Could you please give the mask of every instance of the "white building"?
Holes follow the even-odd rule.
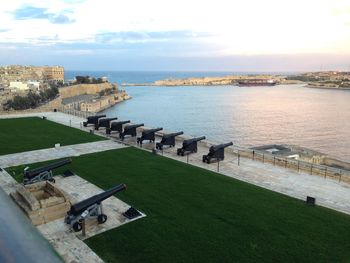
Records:
[[[10,88],[12,92],[23,91],[29,90],[29,87],[27,83],[24,83],[20,81],[11,81],[10,84],[9,88]]]

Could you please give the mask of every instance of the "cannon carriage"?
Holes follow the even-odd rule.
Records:
[[[97,219],[99,224],[105,223],[107,220],[107,215],[103,213],[102,202],[106,199],[110,197],[114,194],[126,189],[126,184],[120,184],[101,193],[88,198],[71,206],[71,208],[68,212],[64,220],[66,224],[70,225],[71,228],[76,232],[82,230],[82,225],[84,220],[93,218]]]
[[[99,128],[103,127],[107,129],[111,128],[110,127],[110,125],[111,121],[119,119],[117,117],[113,117],[111,118],[102,118],[98,120],[98,124],[96,125],[95,126],[95,130],[99,130]]]
[[[155,133],[158,131],[162,130],[164,128],[155,128],[153,129],[143,130],[142,133],[141,137],[138,137],[137,139],[137,143],[141,145],[142,145],[142,144],[144,140],[148,140],[150,142],[154,142],[155,140]]]
[[[198,142],[205,139],[207,137],[203,136],[201,137],[200,137],[189,139],[183,141],[182,148],[178,148],[177,151],[177,155],[179,155],[183,156],[186,154],[194,153],[198,151],[197,144]]]
[[[114,131],[118,132],[120,135],[123,131],[123,125],[131,122],[129,121],[131,120],[126,120],[128,121],[122,121],[112,122],[111,121],[110,128],[106,128],[106,134],[110,134],[109,135]]]
[[[135,137],[137,134],[137,128],[140,127],[144,126],[143,122],[142,124],[138,124],[128,125],[124,127],[124,131],[123,132],[119,134],[120,139],[124,140],[124,139],[126,135],[130,135],[131,137]]]
[[[71,163],[73,161],[70,159],[64,159],[57,162],[44,166],[30,170],[29,171],[29,167],[24,168],[23,179],[23,183],[24,185],[31,184],[42,181],[48,181],[55,182],[54,178],[53,177],[53,170],[63,166]]]
[[[175,137],[183,134],[182,130],[181,132],[166,134],[165,134],[162,136],[162,140],[160,142],[156,143],[156,149],[161,150],[163,150],[164,145],[165,146],[174,147],[175,145]]]
[[[98,124],[99,119],[102,118],[106,117],[106,115],[96,115],[94,116],[89,116],[87,117],[87,121],[83,122],[83,126],[86,127],[90,124],[94,125],[96,127]]]
[[[224,150],[225,148],[233,145],[232,141],[228,143],[211,146],[207,155],[203,155],[202,160],[202,161],[207,163],[209,164],[212,160],[212,159],[216,161],[220,161],[224,160]]]

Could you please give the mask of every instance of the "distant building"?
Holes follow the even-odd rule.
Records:
[[[10,66],[0,67],[0,79],[11,81],[26,81],[31,80],[51,82],[64,82],[64,68],[60,66],[51,66],[53,67],[45,66],[20,66],[14,65],[16,66]]]
[[[110,97],[104,97],[97,100],[93,100],[89,102],[85,102],[80,104],[81,111],[93,112],[97,112],[114,104],[114,100],[113,103]]]

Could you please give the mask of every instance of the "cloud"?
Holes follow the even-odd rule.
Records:
[[[95,35],[96,41],[100,43],[112,43],[124,41],[135,42],[155,41],[174,40],[186,40],[207,37],[213,36],[207,33],[189,31],[185,30],[180,30],[176,31],[154,31],[150,32],[140,31],[135,31],[113,32],[99,33]]]
[[[20,8],[16,9],[13,13],[14,18],[17,20],[21,20],[40,19],[45,19],[49,21],[50,23],[55,24],[70,24],[75,22],[75,20],[70,18],[65,14],[70,12],[69,10],[59,13],[52,13],[47,10],[49,9],[31,6],[23,6]]]

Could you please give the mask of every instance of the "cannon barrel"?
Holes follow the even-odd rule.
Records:
[[[214,152],[220,149],[221,149],[234,145],[232,144],[234,143],[230,142],[228,143],[227,143],[216,145],[210,147],[210,152]]]
[[[38,175],[43,172],[52,170],[58,168],[67,164],[71,163],[73,161],[70,159],[64,159],[57,162],[49,164],[49,165],[33,169],[33,170],[26,171],[24,174],[25,177],[29,179],[34,177]]]
[[[184,134],[184,132],[182,131],[179,132],[167,134],[164,134],[163,137],[165,139],[172,137],[176,137],[176,136]]]
[[[143,135],[144,133],[145,135],[151,133],[156,132],[164,129],[160,127],[159,128],[149,129],[143,131]]]
[[[193,139],[188,139],[183,141],[183,146],[191,144],[191,143],[200,141],[206,139],[206,137],[204,136],[200,136],[202,137],[191,138]]]
[[[128,121],[123,121],[113,122],[111,123],[111,127],[121,125],[128,123],[130,123],[130,120],[126,120]]]
[[[75,216],[80,214],[90,206],[96,203],[100,203],[114,194],[123,190],[125,190],[127,186],[124,184],[120,184],[101,193],[88,198],[71,206],[71,208],[69,212],[66,213],[69,215],[73,215]]]
[[[114,118],[107,118],[99,119],[99,122],[102,122],[115,120],[119,119],[116,117],[112,117]]]
[[[143,126],[144,126],[143,122],[142,124],[135,124],[129,125],[124,128],[125,130],[129,129],[136,128]]]
[[[88,118],[92,118],[93,119],[98,118],[96,119],[100,118],[103,118],[107,116],[105,115],[94,115],[92,116],[88,116]]]

